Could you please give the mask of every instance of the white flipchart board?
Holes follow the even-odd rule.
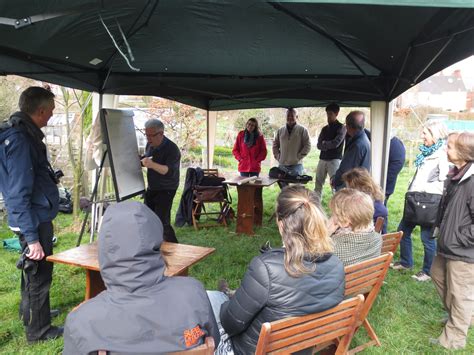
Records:
[[[101,109],[100,114],[103,142],[107,145],[107,153],[115,189],[117,201],[121,201],[143,193],[145,190],[143,175],[139,154],[133,117],[133,111],[129,110],[107,109]]]

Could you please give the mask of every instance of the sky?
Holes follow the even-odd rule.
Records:
[[[467,89],[474,89],[474,56],[471,56],[462,61],[459,62],[443,70],[443,73],[446,75],[452,74],[454,70],[460,69],[464,83]]]

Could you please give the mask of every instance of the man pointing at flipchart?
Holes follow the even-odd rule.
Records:
[[[179,185],[180,151],[176,144],[169,139],[164,134],[164,125],[159,119],[150,119],[145,124],[145,134],[147,139],[147,143],[145,156],[141,161],[142,165],[147,168],[147,175],[148,187],[145,194],[145,203],[149,208],[155,212],[162,222],[164,229],[164,240],[170,242],[179,243],[170,222],[172,204],[177,189]]]

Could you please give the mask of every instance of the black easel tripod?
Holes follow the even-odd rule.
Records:
[[[92,210],[92,206],[94,203],[96,199],[99,181],[103,168],[105,160],[107,154],[107,150],[105,150],[102,157],[99,169],[97,174],[96,179],[90,200],[92,204],[90,210]],[[87,210],[82,224],[81,229],[76,245],[76,247],[80,246],[85,229],[85,228],[90,212],[91,211]]]

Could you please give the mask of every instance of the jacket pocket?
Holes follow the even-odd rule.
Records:
[[[458,227],[458,233],[456,233],[456,238],[459,244],[464,247],[467,248],[473,248],[474,246],[474,225],[472,224],[467,224],[469,225],[465,225]]]

